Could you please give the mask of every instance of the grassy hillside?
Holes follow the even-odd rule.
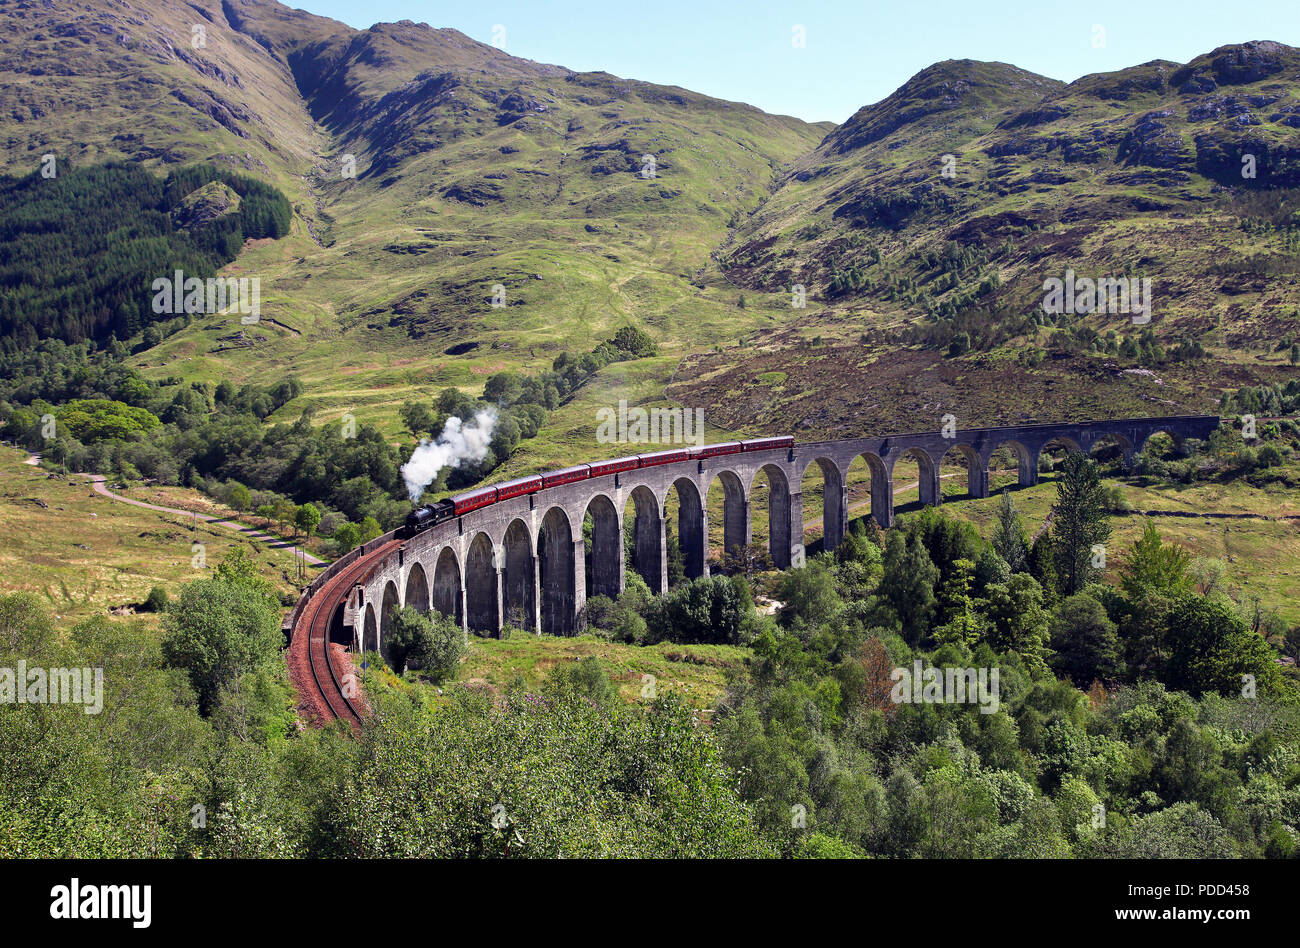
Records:
[[[288,66],[253,37],[234,29],[224,13],[244,6],[239,1],[186,3],[152,0],[129,4],[51,0],[7,5],[3,13],[5,43],[0,44],[0,80],[6,102],[0,163],[7,174],[24,175],[40,166],[42,154],[54,153],[61,164],[89,165],[111,159],[139,161],[154,167],[211,158],[237,170],[260,173],[287,192],[299,167],[309,165],[326,141],[303,105]],[[302,38],[344,27],[332,21],[275,5],[286,27]]]
[[[1194,555],[1221,560],[1225,565],[1226,583],[1234,598],[1255,597],[1266,610],[1275,610],[1290,626],[1300,622],[1300,528],[1300,503],[1291,489],[1259,490],[1242,483],[1140,486],[1122,481],[1108,481],[1119,488],[1135,512],[1111,518],[1113,534],[1107,546],[1108,579],[1116,579],[1117,556],[1140,537],[1145,520],[1152,519],[1164,538],[1190,550]],[[1033,487],[1015,491],[1014,500],[1031,534],[1040,528],[1057,496],[1055,482],[1046,480]],[[998,498],[951,500],[942,505],[945,512],[974,522],[981,532],[990,529],[997,513]],[[1230,514],[1223,518],[1206,514]]]
[[[1237,226],[1243,217],[1293,224],[1300,167],[1295,131],[1300,125],[1300,51],[1276,42],[1216,49],[1184,66],[1164,61],[1086,77],[1066,85],[1002,64],[952,60],[925,69],[883,102],[862,109],[795,166],[760,212],[744,224],[725,266],[732,277],[766,288],[801,281],[813,294],[857,298],[861,288],[830,292],[831,273],[860,267],[864,277],[912,277],[918,285],[907,301],[920,309],[936,306],[969,286],[946,287],[921,254],[952,242],[985,258],[961,268],[998,272],[1004,287],[997,298],[1023,303],[1019,282],[1040,298],[1042,277],[1069,265],[1082,273],[1146,271],[1160,282],[1159,317],[1169,319],[1214,305],[1232,270],[1197,295],[1180,277],[1207,274],[1223,254],[1274,250],[1277,242],[1253,240]],[[1266,319],[1294,316],[1266,298],[1257,314]],[[1254,156],[1253,177],[1242,175],[1246,155]],[[1230,341],[1241,342],[1247,328],[1238,324]]]
[[[710,712],[725,693],[727,671],[740,671],[750,650],[739,646],[660,643],[650,647],[613,642],[591,635],[564,638],[518,634],[507,640],[474,639],[456,677],[459,685],[484,688],[499,695],[513,683],[522,682],[526,690],[536,692],[555,666],[595,656],[607,676],[615,683],[624,701],[643,701],[643,693],[650,684],[656,694],[677,694],[689,707]]]
[[[253,241],[227,273],[262,278],[263,322],[240,336],[229,317],[207,317],[138,357],[138,364],[153,375],[242,382],[294,370],[307,384],[307,401],[327,414],[352,410],[388,428],[401,401],[452,384],[476,388],[484,374],[509,366],[543,367],[562,349],[586,350],[621,324],[642,325],[675,354],[728,338],[756,324],[709,262],[733,222],[755,208],[779,172],[816,144],[826,129],[682,90],[524,61],[456,33],[406,21],[360,31],[269,2],[149,0],[131,14],[100,4],[53,3],[5,12],[14,40],[0,49],[0,83],[16,104],[0,122],[0,169],[29,173],[47,151],[78,165],[125,157],[159,171],[178,161],[211,160],[264,176],[290,196],[296,213],[293,234],[279,242]],[[505,306],[491,306],[496,284],[505,287]],[[203,46],[192,45],[192,26],[203,26]]]
[[[0,592],[33,592],[51,605],[60,626],[68,626],[116,607],[142,603],[156,584],[174,595],[182,584],[207,575],[233,546],[243,546],[267,579],[283,592],[293,591],[293,554],[242,540],[232,530],[215,524],[194,523],[182,517],[123,504],[93,492],[88,482],[78,477],[54,476],[25,462],[27,453],[0,447],[0,529],[6,538],[0,553]],[[193,546],[202,543],[206,568],[195,568]]]
[[[249,241],[227,274],[261,278],[263,319],[254,327],[210,315],[130,358],[149,378],[241,383],[296,374],[306,387],[273,421],[313,408],[322,422],[349,412],[396,438],[398,406],[452,385],[477,394],[486,376],[503,369],[542,370],[564,349],[582,353],[626,323],[646,329],[659,345],[660,359],[599,373],[509,470],[605,450],[590,437],[595,412],[624,394],[703,408],[715,432],[793,431],[804,438],[931,426],[947,410],[965,424],[1208,409],[1224,389],[1293,376],[1288,349],[1300,336],[1296,225],[1300,52],[1273,42],[1222,48],[1183,65],[1158,61],[1065,84],[1005,64],[950,60],[925,69],[892,95],[832,129],[670,87],[523,60],[452,31],[404,21],[360,30],[263,0],[149,0],[131,8],[57,0],[5,10],[11,40],[0,46],[0,85],[15,104],[0,120],[0,168],[28,174],[47,152],[77,163],[128,158],[159,174],[178,162],[215,161],[265,178],[289,196],[296,214],[288,237]],[[1041,318],[1042,279],[1066,271],[1152,278],[1156,304],[1148,338],[1123,315]],[[795,283],[808,289],[807,308],[790,306]],[[1241,155],[1255,157],[1256,178],[1241,178]]]

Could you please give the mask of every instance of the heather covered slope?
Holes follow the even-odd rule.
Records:
[[[758,212],[742,223],[721,264],[728,277],[744,287],[788,295],[793,284],[806,286],[809,299],[825,304],[736,350],[696,356],[677,376],[673,395],[727,406],[728,416],[750,416],[738,380],[777,372],[788,379],[762,414],[779,414],[788,426],[822,433],[926,425],[947,409],[975,424],[1152,411],[1213,411],[1224,389],[1294,374],[1289,354],[1300,333],[1300,217],[1300,50],[1262,41],[1215,50],[1184,65],[1159,61],[1063,84],[994,63],[947,62],[925,69],[884,102],[863,109],[798,162]],[[1151,280],[1152,321],[1139,327],[1127,313],[1044,315],[1045,279],[1087,275]],[[817,399],[797,379],[829,357],[837,396]]]
[[[0,82],[6,106],[0,120],[0,158],[8,174],[29,172],[47,151],[80,165],[120,158],[160,165],[215,157],[277,178],[310,163],[324,142],[301,98],[287,63],[252,37],[232,27],[223,10],[239,10],[240,2],[183,3],[160,0],[133,2],[79,2],[75,0],[15,0],[0,15]],[[285,14],[281,29],[301,36],[347,28],[333,21],[280,7]]]
[[[1159,283],[1160,313],[1176,319],[1227,302],[1218,295],[1264,288],[1253,276],[1291,278],[1292,269],[1254,255],[1292,252],[1283,235],[1243,233],[1242,222],[1292,225],[1300,181],[1300,50],[1265,41],[1215,50],[1184,66],[1162,61],[1083,78],[1067,85],[1002,64],[950,61],[925,69],[886,100],[861,110],[794,167],[764,207],[743,225],[724,266],[737,282],[769,288],[797,283],[848,306],[900,302],[911,311],[944,313],[945,303],[1031,307],[1045,277],[1067,268],[1105,273],[1140,267]],[[1272,335],[1280,327],[1275,295],[1234,301]],[[939,276],[974,269],[999,276],[999,285],[980,295],[972,272],[945,281]],[[977,261],[945,269],[937,260],[951,244]]]

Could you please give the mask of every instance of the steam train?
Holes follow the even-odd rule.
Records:
[[[488,487],[479,488],[412,510],[398,534],[401,538],[407,539],[431,527],[474,510],[521,495],[530,494],[538,490],[617,473],[695,459],[703,459],[738,453],[793,448],[793,436],[780,436],[743,441],[738,441],[658,452],[578,465],[538,475],[527,476]]]

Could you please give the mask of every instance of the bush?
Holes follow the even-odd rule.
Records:
[[[431,634],[427,648],[418,656],[421,662],[420,667],[437,682],[442,682],[455,676],[466,647],[464,632],[454,617],[445,616],[439,613],[432,613]]]
[[[169,603],[169,597],[165,589],[160,586],[154,586],[140,607],[140,611],[147,612],[157,613],[165,611]]]
[[[668,697],[637,713],[609,714],[575,694],[531,695],[517,690],[499,707],[474,694],[458,695],[426,714],[407,712],[380,717],[361,739],[363,743],[346,779],[335,781],[321,808],[331,814],[330,831],[323,836],[322,855],[379,858],[728,858],[772,855],[771,846],[757,831],[707,728],[701,728],[686,707]]]
[[[615,602],[607,596],[597,595],[586,599],[586,615],[589,626],[596,629],[607,630],[611,629],[615,616]]]
[[[981,553],[975,565],[974,577],[975,591],[980,594],[990,585],[1007,583],[1010,579],[1012,572],[1011,568],[990,544]]]
[[[278,660],[282,639],[280,614],[272,606],[264,592],[254,586],[220,577],[187,583],[174,606],[169,608],[163,621],[165,634],[162,644],[163,656],[169,664],[185,670],[199,698],[200,708],[205,715],[213,710],[222,689],[234,685],[242,675]]]
[[[838,837],[817,832],[813,832],[802,838],[795,858],[820,859],[854,859],[867,858],[867,854],[858,848]]]
[[[836,591],[832,575],[819,560],[808,561],[806,568],[790,570],[782,574],[774,593],[775,598],[782,603],[779,613],[781,624],[787,627],[796,625],[815,626],[822,625],[832,620],[837,613],[843,609],[843,603]]]
[[[335,546],[340,555],[349,552],[361,542],[362,536],[362,530],[358,525],[348,522],[344,522],[335,529],[333,536]]]
[[[1085,593],[1078,593],[1060,602],[1052,621],[1050,643],[1055,652],[1052,662],[1053,667],[1059,674],[1069,677],[1079,688],[1085,688],[1094,680],[1111,680],[1119,674],[1122,664],[1120,660],[1121,647],[1115,626],[1098,600]]]
[[[463,630],[455,619],[436,612],[424,613],[412,606],[405,606],[394,613],[386,642],[387,660],[394,669],[410,668],[423,671],[435,681],[440,682],[454,676],[465,647]]]
[[[639,645],[649,637],[649,630],[644,616],[657,607],[657,602],[642,577],[634,571],[629,571],[626,575],[625,588],[616,601],[610,621],[610,629],[616,640]]]
[[[1256,457],[1256,462],[1259,467],[1266,468],[1281,465],[1284,459],[1281,450],[1274,444],[1269,443],[1263,446],[1259,449]]]
[[[616,639],[631,644],[642,644],[649,636],[649,630],[646,620],[634,609],[621,602],[616,609],[612,631]]]
[[[647,620],[654,640],[666,640],[682,643],[709,643],[740,644],[746,619],[752,611],[752,600],[743,579],[724,576],[699,577],[674,590],[657,601]]]
[[[1127,515],[1132,512],[1133,508],[1127,497],[1119,487],[1115,486],[1110,488],[1107,496],[1109,509],[1114,513]]]
[[[567,692],[589,699],[597,706],[608,710],[620,704],[620,695],[617,687],[609,678],[596,656],[588,656],[580,661],[570,664],[556,665],[548,677],[547,684],[549,690]]]

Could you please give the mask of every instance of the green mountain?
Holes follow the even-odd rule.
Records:
[[[243,384],[297,373],[305,389],[283,412],[314,406],[322,419],[352,411],[396,434],[399,405],[452,385],[477,395],[487,374],[505,369],[545,371],[560,352],[587,352],[628,324],[650,333],[661,356],[605,368],[537,443],[590,442],[594,404],[670,398],[705,407],[714,427],[835,431],[929,422],[934,406],[961,391],[980,420],[1164,405],[1204,408],[1226,387],[1278,377],[1297,329],[1294,265],[1300,77],[1297,51],[1273,42],[1221,48],[1184,66],[1159,62],[1063,84],[1002,63],[938,63],[840,126],[815,125],[684,90],[524,60],[455,32],[406,21],[359,30],[266,0],[17,0],[0,11],[0,174],[25,178],[53,154],[60,168],[130,161],[161,177],[180,164],[204,163],[261,178],[289,197],[294,220],[282,239],[250,239],[224,273],[262,278],[262,323],[248,332],[224,316],[199,317],[131,358],[150,377]],[[1044,279],[1066,271],[1153,278],[1154,319],[1143,337],[1115,316],[1046,320],[1036,316]],[[229,198],[218,192],[177,210],[209,215]],[[1255,178],[1240,178],[1242,155],[1254,155]],[[807,308],[791,307],[794,285],[806,288]],[[829,372],[837,396],[816,397]]]
[[[78,165],[123,158],[164,173],[174,163],[204,161],[260,174],[289,196],[295,211],[293,234],[277,242],[251,241],[232,269],[262,278],[263,324],[238,347],[228,347],[229,319],[201,319],[137,358],[139,366],[158,376],[245,381],[294,370],[322,411],[361,410],[396,429],[396,406],[447,384],[481,386],[483,373],[505,366],[545,369],[560,350],[587,351],[628,323],[650,330],[670,353],[682,353],[758,324],[759,315],[737,312],[735,292],[710,262],[734,223],[756,207],[777,175],[829,129],[683,90],[524,61],[452,31],[402,21],[361,31],[267,1],[76,3],[52,0],[0,11],[7,41],[0,48],[0,85],[12,106],[0,118],[0,169],[15,176],[31,172],[47,152]]]
[[[1300,335],[1300,260],[1300,51],[1275,42],[1224,47],[1184,65],[1158,61],[1065,84],[1003,64],[950,61],[927,68],[881,103],[865,107],[794,164],[762,207],[742,223],[720,264],[730,280],[754,290],[789,294],[796,284],[831,309],[815,311],[737,360],[705,354],[679,375],[677,397],[721,400],[738,417],[775,420],[741,393],[740,379],[780,370],[793,398],[780,411],[782,422],[826,431],[851,430],[867,417],[880,424],[916,424],[943,404],[980,421],[1043,418],[1045,413],[1212,409],[1222,391],[1250,377],[1289,377],[1288,352]],[[1140,327],[1124,313],[1044,314],[1045,280],[1088,277],[1151,280],[1151,320]],[[856,374],[861,382],[834,399],[840,410],[827,413],[824,397],[806,397],[809,365],[827,359],[830,378]],[[811,356],[798,348],[821,336],[824,347]]]
[[[1067,85],[1004,64],[951,61],[927,68],[881,103],[863,108],[796,163],[761,210],[744,222],[723,265],[731,278],[759,289],[801,284],[830,300],[902,302],[909,308],[952,315],[945,302],[969,303],[970,280],[940,280],[946,257],[981,257],[982,277],[996,272],[1002,289],[988,294],[1002,304],[1027,302],[1045,278],[1066,269],[1107,274],[1133,266],[1158,280],[1157,320],[1202,312],[1216,295],[1240,296],[1240,274],[1266,268],[1259,252],[1292,255],[1285,230],[1300,223],[1300,51],[1273,42],[1218,49],[1183,66],[1159,61],[1114,73],[1087,76]],[[1249,312],[1271,334],[1292,314],[1262,301]],[[1272,243],[1242,229],[1244,220],[1272,225]],[[1180,260],[1160,252],[1180,249]]]

